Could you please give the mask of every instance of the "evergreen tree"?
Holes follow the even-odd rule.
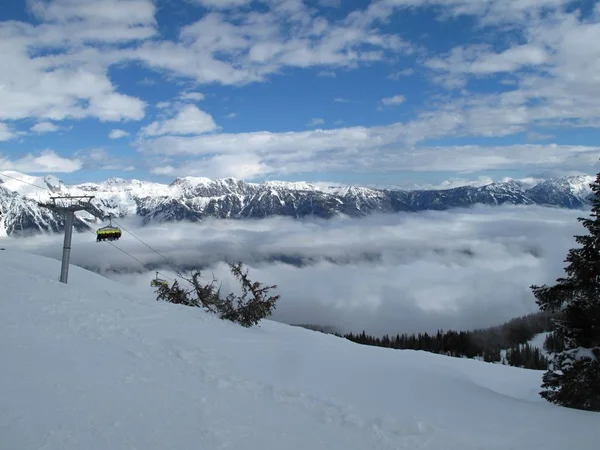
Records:
[[[564,342],[564,349],[557,353],[543,377],[541,396],[550,402],[573,408],[600,412],[600,172],[595,181],[590,186],[593,192],[591,218],[582,218],[578,219],[588,231],[587,235],[575,236],[577,242],[582,247],[569,250],[565,262],[569,264],[565,267],[566,277],[557,279],[554,286],[531,286],[536,302],[543,311],[561,312],[561,317],[554,320],[554,332],[558,338]]]
[[[559,337],[552,331],[545,339],[543,345],[545,350],[551,353],[562,352],[564,349],[564,340]]]

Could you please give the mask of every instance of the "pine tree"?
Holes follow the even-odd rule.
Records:
[[[543,377],[541,396],[552,403],[573,408],[600,412],[600,172],[590,186],[593,192],[591,218],[577,218],[590,234],[575,237],[576,241],[582,247],[570,249],[564,262],[569,263],[565,269],[566,277],[557,279],[554,286],[530,286],[541,310],[561,313],[559,318],[554,319],[554,332],[557,338],[564,341],[564,350],[557,352],[552,362]]]

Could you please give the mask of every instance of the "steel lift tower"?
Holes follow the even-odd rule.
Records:
[[[52,196],[49,202],[38,202],[39,206],[49,209],[65,217],[65,230],[61,271],[60,278],[60,282],[67,284],[70,256],[73,226],[75,217],[75,212],[81,211],[85,211],[97,217],[98,217],[94,206],[90,203],[94,196]],[[63,200],[64,205],[57,203],[57,200]]]

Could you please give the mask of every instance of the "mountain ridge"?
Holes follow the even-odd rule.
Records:
[[[64,225],[63,218],[39,206],[37,202],[46,200],[52,195],[94,195],[93,204],[105,216],[120,218],[138,216],[143,224],[170,221],[186,221],[199,222],[208,217],[224,219],[257,219],[275,216],[299,218],[310,216],[326,219],[338,216],[361,217],[374,213],[415,212],[427,210],[442,210],[479,204],[494,205],[509,204],[550,206],[564,208],[579,208],[588,204],[591,191],[589,185],[595,178],[587,175],[551,178],[529,187],[514,180],[494,182],[480,186],[469,185],[442,189],[413,189],[373,188],[356,185],[319,185],[307,182],[266,181],[261,183],[254,183],[230,177],[217,179],[198,177],[178,177],[168,184],[113,177],[98,183],[86,182],[69,186],[54,176],[35,177],[15,172],[0,172],[0,234],[7,235],[60,231]],[[78,213],[79,226],[84,226],[82,222],[97,223],[97,219],[86,213]]]

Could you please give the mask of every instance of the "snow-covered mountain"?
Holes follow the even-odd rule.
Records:
[[[358,217],[373,213],[410,212],[426,210],[443,210],[456,207],[466,207],[476,204],[498,205],[505,203],[524,205],[536,204],[577,209],[585,205],[591,192],[589,185],[594,178],[590,176],[563,177],[547,180],[533,186],[514,181],[496,182],[481,186],[463,186],[446,189],[415,190],[379,189],[356,186],[325,186],[303,182],[270,181],[262,183],[250,183],[233,178],[211,179],[195,177],[177,178],[170,184],[112,178],[100,183],[87,183],[68,186],[53,176],[33,177],[13,172],[0,172],[1,233],[12,234],[24,231],[56,231],[62,228],[62,218],[38,206],[36,202],[46,200],[52,195],[94,195],[93,204],[103,215],[116,217],[139,216],[143,224],[168,221],[200,221],[207,217],[242,219],[249,218],[261,218],[278,215],[299,218],[309,216],[329,218],[339,215]],[[97,219],[86,213],[78,213],[81,219],[89,222]]]
[[[600,414],[556,406],[539,397],[543,372],[417,351],[387,349],[360,345],[337,337],[265,320],[258,327],[244,328],[198,309],[157,301],[152,288],[120,284],[72,265],[68,285],[59,283],[60,261],[15,251],[0,251],[0,310],[0,400],[0,448],[8,450],[52,449],[71,450],[141,449],[145,450],[248,449],[273,450],[457,450],[556,449],[597,450]]]
[[[58,231],[64,226],[64,222],[63,218],[54,214],[50,211],[44,208],[40,208],[34,200],[24,197],[15,191],[9,190],[0,185],[0,236],[13,234],[20,231],[30,231],[34,232],[38,230],[53,231]]]
[[[527,190],[528,195],[535,203],[542,204],[552,205],[570,208],[576,208],[581,206],[591,194],[589,185],[593,178],[589,176],[575,176],[571,177],[565,177],[553,179],[542,182]]]

